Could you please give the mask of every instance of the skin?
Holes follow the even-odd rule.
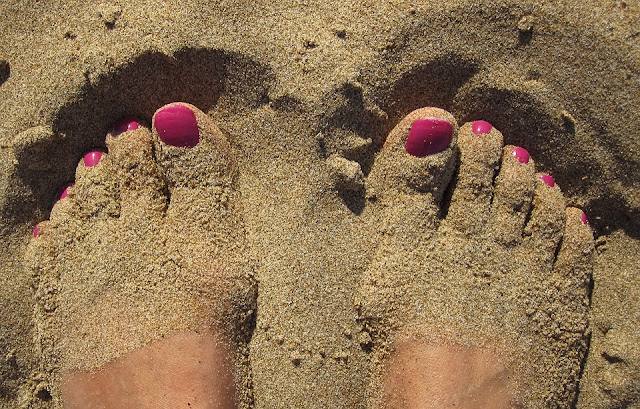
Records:
[[[387,408],[402,409],[406,408],[417,409],[446,408],[467,409],[502,409],[517,407],[514,402],[514,389],[507,368],[493,352],[483,348],[471,348],[454,345],[438,345],[425,343],[414,339],[408,339],[397,342],[391,357],[387,365],[383,381],[384,398]]]
[[[235,390],[228,349],[213,332],[201,334],[189,332],[175,334],[130,353],[106,365],[96,372],[74,372],[64,376],[62,387],[62,396],[65,408],[72,409],[115,408],[199,408],[213,408],[228,409],[235,408],[234,398]]]

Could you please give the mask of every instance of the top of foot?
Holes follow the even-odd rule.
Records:
[[[467,123],[459,128],[451,114],[438,109],[424,108],[411,113],[392,130],[372,169],[367,185],[373,187],[381,205],[371,209],[374,220],[381,220],[377,254],[363,280],[356,302],[365,328],[373,338],[373,356],[379,363],[374,389],[385,390],[387,402],[409,401],[422,393],[433,397],[439,393],[427,382],[412,390],[408,386],[399,391],[399,366],[410,372],[415,365],[437,365],[428,356],[449,356],[443,365],[452,368],[459,362],[476,363],[479,372],[501,385],[508,396],[498,405],[488,397],[449,402],[481,408],[481,399],[489,408],[520,404],[524,407],[569,407],[574,398],[587,344],[587,319],[593,238],[584,213],[578,209],[567,207],[560,189],[549,174],[535,174],[534,161],[522,147],[504,146],[502,134],[485,121]],[[426,377],[442,376],[450,382],[445,397],[454,399],[456,382],[468,382],[461,374],[435,370],[424,373]],[[433,144],[433,138],[442,140],[442,145]],[[485,358],[496,365],[485,366]],[[420,380],[412,379],[412,385],[420,385]]]
[[[255,305],[255,288],[244,255],[244,235],[239,197],[236,185],[238,172],[231,147],[225,137],[206,115],[192,105],[176,102],[159,109],[154,116],[151,129],[133,118],[123,118],[106,137],[107,150],[89,152],[79,163],[74,184],[67,189],[53,208],[49,221],[40,224],[31,245],[30,257],[36,282],[38,337],[45,356],[45,368],[53,395],[58,401],[64,376],[72,376],[71,387],[84,382],[81,372],[103,367],[120,373],[125,381],[128,362],[148,359],[176,334],[186,334],[175,345],[203,345],[200,337],[211,334],[216,341],[233,352],[231,357],[221,356],[222,361],[239,362],[245,359],[251,319]],[[80,390],[72,388],[66,397],[72,401]],[[203,379],[203,388],[211,390],[210,380]],[[206,353],[201,359],[219,359]],[[239,377],[245,369],[237,367]]]

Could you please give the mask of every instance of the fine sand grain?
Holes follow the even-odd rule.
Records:
[[[392,2],[204,1],[160,2],[7,1],[0,5],[0,304],[0,408],[51,408],[56,393],[40,339],[47,334],[34,318],[37,294],[29,265],[34,259],[27,251],[34,225],[48,219],[60,187],[73,181],[78,160],[92,148],[105,148],[105,137],[116,120],[130,114],[149,124],[156,109],[175,100],[191,103],[212,118],[237,153],[237,185],[246,245],[244,260],[256,269],[257,306],[249,350],[251,375],[243,376],[256,408],[364,408],[369,399],[372,339],[362,328],[354,300],[380,244],[367,181],[389,132],[412,110],[431,105],[450,111],[459,124],[484,118],[502,132],[505,144],[524,146],[535,160],[537,169],[552,174],[563,192],[567,205],[585,209],[596,237],[589,347],[575,404],[579,408],[640,408],[640,309],[640,109],[640,6],[636,0],[602,2],[590,1],[535,2],[505,1]],[[73,366],[88,368],[112,359],[124,343],[143,344],[153,339],[109,341],[104,352],[69,348]],[[106,226],[91,233],[107,241],[117,239]],[[135,254],[144,262],[157,263],[152,252]],[[184,286],[169,297],[177,305]],[[78,284],[78,300],[89,297]],[[64,259],[72,270],[75,254]],[[92,248],[72,243],[89,255]],[[131,278],[133,271],[118,272]]]

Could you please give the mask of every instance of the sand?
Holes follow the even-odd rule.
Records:
[[[0,406],[5,407],[53,407],[51,396],[34,343],[37,338],[33,325],[34,289],[23,258],[35,224],[48,218],[59,188],[73,180],[78,160],[90,149],[103,146],[108,129],[123,115],[133,115],[149,122],[156,108],[173,101],[187,101],[208,114],[238,151],[239,181],[247,246],[259,286],[255,327],[251,347],[255,407],[363,407],[368,397],[369,357],[353,301],[362,277],[376,255],[378,237],[360,188],[390,130],[413,109],[434,105],[450,111],[460,124],[482,117],[504,133],[505,143],[523,146],[531,153],[539,170],[551,173],[563,191],[568,205],[580,207],[588,214],[596,239],[590,324],[591,338],[576,405],[580,408],[636,407],[640,406],[639,259],[640,170],[639,51],[639,2],[542,2],[451,1],[444,4],[405,2],[190,2],[170,3],[152,2],[4,2],[0,8],[0,223],[2,267],[0,271]]]

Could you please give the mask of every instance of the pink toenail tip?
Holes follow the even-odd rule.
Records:
[[[199,130],[196,118],[194,112],[186,106],[180,105],[172,105],[156,113],[154,121],[154,125],[161,141],[170,146],[183,147],[193,147],[197,145],[199,141]]]
[[[67,197],[68,195],[68,189],[74,185],[67,185],[69,186],[64,187],[61,191],[58,197],[59,200],[61,200]]]
[[[492,129],[492,125],[488,122],[483,120],[477,120],[479,121],[475,121],[472,125],[472,129],[473,133],[477,135],[481,134],[485,134],[489,133]]]
[[[39,236],[39,227],[37,226],[35,226],[33,232],[33,237],[36,238]]]
[[[549,175],[544,174],[539,176],[539,178],[546,184],[550,187],[554,187],[555,186],[555,182],[553,178]]]
[[[409,132],[405,147],[406,150],[411,156],[422,157],[443,151],[451,143],[453,131],[453,127],[451,123],[443,119],[437,118],[426,118],[414,121]]]
[[[102,152],[98,151],[93,151],[86,154],[83,159],[84,159],[84,165],[87,167],[91,167],[99,163],[102,157]]]
[[[128,131],[132,131],[139,128],[139,124],[136,118],[128,116],[129,117],[124,117],[117,121],[114,127],[116,134],[120,134]]]
[[[513,156],[521,163],[526,164],[529,162],[530,156],[527,150],[523,148],[519,147],[515,147],[512,152]]]
[[[582,223],[586,225],[590,224],[589,223],[588,218],[587,220],[587,215],[584,213],[582,213],[581,218]]]

